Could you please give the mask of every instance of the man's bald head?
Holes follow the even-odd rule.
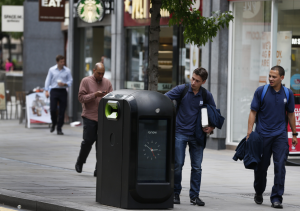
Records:
[[[101,62],[97,62],[99,63],[96,63],[94,68],[93,70],[93,74],[97,82],[101,82],[103,78],[105,72],[105,68],[103,64]]]
[[[103,68],[105,72],[105,68],[103,64],[104,63],[99,62],[95,64],[94,69],[95,70],[99,68],[99,69]]]

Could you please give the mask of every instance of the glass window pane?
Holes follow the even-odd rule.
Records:
[[[278,65],[282,66],[285,70],[285,78],[283,81],[286,87],[290,88],[296,94],[300,94],[300,21],[300,0],[287,0],[283,2],[276,2],[278,9],[278,27],[277,38],[276,61]],[[295,100],[298,105],[300,102],[299,98],[297,96]]]
[[[165,92],[169,91],[172,87],[172,79],[173,63],[172,65],[173,57],[173,27],[165,27],[161,26],[159,42],[159,46],[158,65],[158,91],[165,93]]]
[[[144,89],[144,78],[148,64],[147,50],[148,40],[146,44],[146,34],[145,36],[146,31],[145,27],[141,27],[137,28],[127,28],[126,33],[126,75],[125,88],[132,89]]]
[[[247,133],[247,125],[251,102],[255,91],[259,85],[266,84],[270,62],[270,57],[271,17],[271,1],[265,2],[261,1],[255,2],[233,2],[234,11],[233,32],[232,75],[232,80],[231,119],[231,137],[233,142],[239,142]]]
[[[111,26],[105,26],[104,29],[104,44],[103,42],[104,50],[103,55],[100,60],[104,65],[105,67],[105,73],[104,77],[110,80],[111,80]]]

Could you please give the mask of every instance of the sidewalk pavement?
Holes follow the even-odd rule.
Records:
[[[64,136],[58,136],[55,132],[51,134],[47,125],[37,126],[27,130],[15,120],[0,120],[0,203],[13,206],[21,205],[22,209],[35,210],[59,210],[66,211],[79,210],[96,211],[103,210],[121,210],[121,209],[102,205],[95,202],[96,180],[93,176],[95,164],[95,153],[94,147],[80,175],[74,169],[80,146],[82,134],[82,127],[72,128],[66,124],[63,128]],[[272,210],[269,198],[273,182],[274,174],[273,164],[269,167],[268,176],[268,183],[265,194],[263,205],[256,205],[253,200],[254,193],[253,186],[253,171],[244,169],[242,162],[236,162],[231,159],[235,151],[225,150],[220,151],[205,149],[204,154],[200,197],[206,204],[204,208],[190,205],[188,196],[190,172],[190,161],[187,153],[183,174],[183,189],[181,195],[181,205],[174,205],[174,210],[263,210]],[[300,188],[300,167],[292,166],[287,166],[286,186],[283,204],[285,210],[300,210],[299,192]]]

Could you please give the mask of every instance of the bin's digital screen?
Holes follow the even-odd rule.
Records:
[[[139,122],[139,128],[138,151],[138,163],[137,178],[138,182],[166,182],[167,174],[166,176],[167,164],[167,138],[168,120],[158,120],[140,119]]]

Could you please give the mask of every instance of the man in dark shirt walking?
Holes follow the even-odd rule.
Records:
[[[82,105],[83,132],[83,140],[81,144],[80,152],[76,163],[75,168],[78,173],[81,173],[83,165],[86,161],[86,160],[95,141],[96,141],[96,154],[97,152],[97,141],[98,119],[98,108],[100,100],[109,92],[113,91],[111,83],[108,79],[104,78],[105,70],[103,63],[96,63],[96,64],[93,70],[93,75],[84,78],[81,82],[78,95],[78,98]],[[94,176],[97,176],[97,172],[95,169]]]
[[[175,154],[174,177],[174,204],[180,204],[180,200],[179,196],[182,188],[181,184],[182,176],[182,168],[184,164],[186,146],[189,145],[189,149],[191,161],[191,165],[190,190],[189,197],[190,195],[190,201],[193,205],[204,206],[205,204],[199,197],[202,170],[201,165],[203,157],[203,153],[204,147],[200,145],[195,136],[195,130],[198,113],[201,109],[204,103],[201,86],[207,81],[208,73],[203,67],[195,69],[191,78],[191,83],[186,94],[182,99],[177,112],[176,121],[175,146]],[[184,91],[186,84],[178,85],[173,89],[165,94],[167,96],[172,100],[180,100],[181,95]],[[206,99],[206,103],[215,106],[215,103],[212,94],[206,90],[207,94]],[[209,127],[203,128],[203,132],[209,134],[213,131],[213,127],[207,126]]]
[[[253,129],[254,122],[256,121],[256,127],[255,131],[263,138],[263,154],[260,162],[254,172],[255,179],[254,182],[255,195],[254,200],[257,204],[263,204],[263,193],[266,187],[266,182],[267,172],[272,154],[274,163],[275,173],[274,184],[270,198],[273,208],[282,208],[282,196],[284,192],[285,173],[286,175],[285,164],[289,151],[286,116],[287,115],[291,128],[293,132],[292,137],[292,143],[295,147],[297,144],[297,136],[295,123],[294,104],[294,99],[293,92],[289,89],[283,87],[281,83],[284,78],[285,70],[280,66],[273,66],[269,73],[269,80],[270,84],[268,85],[258,87],[254,94],[248,121],[248,125],[247,140]],[[262,96],[263,90],[265,86],[269,86],[263,98]],[[287,92],[288,96],[284,93]],[[258,117],[257,121],[256,116]]]

